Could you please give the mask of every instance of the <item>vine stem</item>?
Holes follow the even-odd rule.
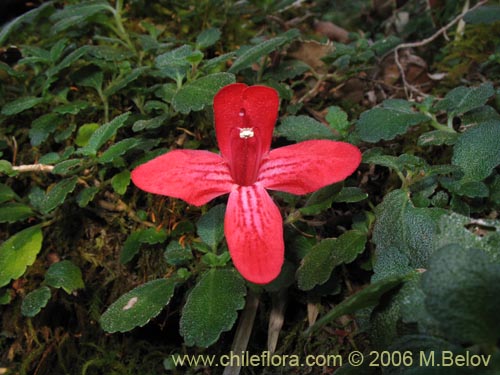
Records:
[[[423,93],[414,86],[407,82],[405,73],[404,68],[401,63],[399,59],[399,51],[403,49],[409,48],[420,47],[428,44],[432,42],[447,31],[461,20],[462,20],[466,13],[474,10],[487,3],[489,0],[480,0],[476,5],[471,8],[466,12],[463,12],[450,22],[446,25],[441,28],[435,33],[429,37],[420,41],[399,44],[394,50],[394,54],[395,62],[397,66],[400,73],[404,88],[406,96],[408,97],[412,96],[408,92],[414,92],[422,95]]]

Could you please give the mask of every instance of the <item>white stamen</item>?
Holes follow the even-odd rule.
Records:
[[[245,139],[254,137],[254,133],[253,128],[240,128],[240,132],[239,134],[240,138]]]
[[[244,109],[241,109],[239,113],[240,118],[241,117],[245,116],[246,113]]]

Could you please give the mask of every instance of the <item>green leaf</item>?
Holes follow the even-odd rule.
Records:
[[[79,206],[80,207],[85,207],[93,200],[95,196],[99,191],[99,187],[97,187],[93,186],[93,187],[84,188],[78,195],[76,199]]]
[[[193,51],[192,47],[187,45],[183,45],[173,50],[167,52],[156,57],[155,62],[156,67],[160,70],[161,75],[166,76],[174,80],[177,80],[185,76],[187,71],[191,65],[187,60],[188,57],[200,51]]]
[[[25,220],[30,217],[34,215],[33,211],[30,207],[20,203],[11,202],[9,203],[5,203],[0,205],[0,223],[11,223]]]
[[[64,260],[59,262],[52,264],[47,271],[45,275],[45,280],[48,285],[55,288],[62,288],[66,293],[70,294],[74,292],[75,290],[84,288],[84,283],[82,277],[81,269],[72,262],[68,260]]]
[[[439,130],[434,130],[436,131],[432,131],[422,134],[418,139],[417,145],[422,146],[431,146],[450,145],[454,145],[459,136],[459,134],[455,132],[451,132]]]
[[[333,202],[353,203],[358,202],[367,199],[369,195],[359,188],[355,187],[345,187],[334,197]]]
[[[390,140],[401,134],[404,134],[410,127],[429,120],[425,114],[413,111],[412,103],[399,99],[389,99],[382,102],[383,107],[379,107],[363,112],[356,124],[356,128],[362,140],[373,143],[382,140]]]
[[[322,241],[311,249],[302,261],[301,265],[297,271],[297,275],[298,287],[302,290],[310,290],[316,286],[323,284],[329,279],[334,268],[343,263],[349,263],[356,259],[357,256],[364,251],[367,238],[365,233],[357,230],[352,230],[343,234],[336,239],[332,238],[326,239]]]
[[[16,279],[22,276],[28,266],[32,265],[35,260],[37,255],[41,249],[43,237],[42,232],[39,226],[33,226],[19,232],[12,236],[0,245],[0,287],[7,285],[12,279]]]
[[[53,171],[52,169],[52,173],[62,175],[64,176],[70,174],[74,173],[74,172],[79,170],[80,169],[78,168],[82,166],[83,160],[81,159],[70,159],[61,162],[55,165]]]
[[[495,262],[500,262],[500,221],[495,220],[475,219],[464,216],[454,213],[442,216],[439,222],[439,233],[435,236],[434,247],[437,249],[449,245],[456,244],[465,247],[479,249],[488,253]]]
[[[373,242],[376,246],[376,254],[380,254],[387,251],[394,252],[400,252],[406,256],[410,261],[410,266],[414,268],[426,268],[428,259],[433,249],[432,245],[437,228],[437,217],[443,212],[435,209],[419,208],[415,208],[409,198],[408,193],[402,190],[395,190],[386,195],[382,203],[376,207],[376,220],[373,232]]]
[[[448,92],[444,99],[435,106],[435,110],[443,110],[448,112],[449,118],[469,111],[484,105],[490,97],[494,95],[494,90],[493,85],[489,82],[488,82],[474,88],[470,88],[465,86],[459,86]]]
[[[299,36],[300,33],[294,29],[289,31],[281,36],[270,39],[256,45],[248,49],[239,56],[234,62],[228,71],[228,72],[233,73],[237,73],[242,70],[249,67],[253,64],[258,62],[261,58],[276,50],[284,44],[289,42]]]
[[[210,28],[203,31],[197,36],[196,40],[196,44],[198,48],[203,49],[211,46],[217,42],[220,39],[221,35],[221,31],[217,28]]]
[[[169,118],[169,114],[165,114],[149,119],[139,120],[134,123],[132,127],[133,132],[138,132],[147,129],[155,129],[163,125],[168,118]]]
[[[89,66],[80,70],[75,73],[76,76],[75,81],[78,86],[90,87],[94,89],[99,92],[103,89],[102,88],[104,78],[104,74],[102,70],[99,70],[97,67]]]
[[[67,104],[56,107],[53,110],[53,112],[63,115],[69,114],[71,115],[75,115],[79,113],[80,111],[89,107],[89,103],[79,100]]]
[[[453,152],[452,163],[461,167],[464,173],[463,181],[480,181],[489,176],[494,168],[500,164],[500,121],[490,121],[478,125],[465,132],[456,142]]]
[[[120,128],[124,125],[130,114],[130,111],[116,117],[109,122],[101,126],[96,130],[92,134],[89,139],[86,145],[78,150],[77,152],[83,155],[88,156],[95,156],[100,148],[109,140],[114,137],[119,128]]]
[[[29,132],[30,141],[32,146],[38,146],[44,142],[49,136],[52,133],[56,130],[58,126],[62,124],[64,120],[62,117],[57,114],[53,113],[49,113],[35,119],[31,124]]]
[[[0,160],[0,173],[3,173],[7,175],[8,176],[12,176],[17,174],[18,173],[14,171],[10,162],[6,160]]]
[[[203,109],[207,105],[211,104],[214,96],[222,87],[235,82],[235,78],[233,74],[225,73],[216,73],[206,76],[205,76],[183,86],[179,90],[173,97],[172,104],[175,110],[180,112],[186,114],[192,111],[198,111]]]
[[[8,186],[4,184],[0,183],[0,203],[3,203],[18,198],[17,194]]]
[[[131,177],[131,173],[127,170],[125,170],[113,176],[111,180],[111,184],[116,193],[120,195],[126,194],[125,193],[130,183]]]
[[[104,96],[109,96],[113,95],[127,86],[141,76],[145,72],[150,68],[147,67],[140,67],[134,69],[125,75],[116,80],[112,81],[106,88],[104,91]]]
[[[50,77],[55,75],[62,70],[67,68],[73,64],[81,59],[89,50],[91,46],[85,45],[78,48],[66,56],[60,63],[55,66],[50,68],[46,71],[46,75]]]
[[[45,99],[38,97],[27,96],[29,97],[22,97],[4,105],[1,111],[1,114],[7,116],[11,116],[32,108],[43,102]]]
[[[288,116],[281,121],[281,123],[276,130],[278,134],[290,140],[298,142],[306,140],[319,139],[335,139],[335,136],[329,127],[307,116],[302,115],[298,116]]]
[[[109,333],[130,331],[136,327],[141,327],[147,324],[152,318],[156,317],[169,302],[173,295],[176,283],[170,279],[157,279],[139,286],[123,295],[106,310],[101,317],[100,322],[102,328]]]
[[[450,245],[440,249],[432,257],[427,271],[422,278],[422,282],[427,310],[435,319],[439,321],[440,327],[449,337],[464,343],[484,344],[494,346],[500,337],[500,321],[497,316],[500,309],[500,264],[493,263],[486,253],[480,250],[468,248],[464,248],[459,245]]]
[[[328,185],[312,193],[303,207],[298,210],[304,215],[316,215],[322,212],[331,207],[331,205],[336,195],[340,192],[343,187],[343,182],[334,184]]]
[[[348,119],[347,113],[344,112],[340,107],[336,106],[330,106],[327,113],[325,117],[326,121],[330,124],[331,127],[339,132],[339,134],[345,135],[350,125]]]
[[[112,145],[100,156],[98,160],[100,164],[110,163],[114,161],[118,157],[124,155],[128,151],[138,146],[141,142],[141,140],[137,138],[127,138]]]
[[[58,34],[69,28],[75,27],[75,25],[81,26],[87,22],[92,16],[101,14],[104,10],[114,14],[114,10],[107,2],[97,1],[91,1],[78,4],[68,5],[51,16],[50,19],[54,23],[51,30],[54,34]]]
[[[29,317],[33,317],[37,315],[47,304],[51,296],[51,292],[49,288],[45,286],[39,288],[32,291],[26,295],[22,302],[21,308],[21,312],[23,316]]]
[[[77,177],[73,175],[73,177],[65,179],[61,181],[54,186],[45,194],[41,194],[37,191],[36,193],[30,194],[30,198],[33,205],[36,208],[43,214],[48,214],[59,206],[65,201],[67,194],[71,193],[76,186],[77,182]]]
[[[390,277],[371,284],[362,290],[351,296],[337,305],[319,320],[304,333],[310,334],[326,324],[344,315],[351,314],[362,309],[376,305],[377,303],[384,294],[397,287],[409,276],[406,275],[400,275],[398,276]]]
[[[80,147],[82,147],[86,146],[90,138],[95,131],[99,128],[99,124],[95,123],[88,123],[79,127],[78,130],[75,140],[75,144]]]
[[[147,229],[139,230],[131,233],[125,242],[122,250],[120,256],[120,262],[124,264],[132,260],[135,255],[139,252],[141,244],[146,243],[151,244],[155,244],[164,242],[167,238],[167,233],[163,230],[158,230],[155,228],[149,228]]]
[[[48,8],[53,7],[53,1],[48,1],[43,3],[42,3],[37,7],[28,11],[9,22],[2,25],[2,29],[0,31],[0,45],[5,45],[5,42],[11,33],[17,29],[24,24],[33,24],[33,23],[40,13],[42,13]]]
[[[491,24],[495,22],[500,21],[500,5],[484,5],[472,11],[467,12],[464,17],[464,22],[471,24]]]
[[[187,346],[194,346],[207,347],[216,342],[222,332],[230,330],[235,322],[237,317],[237,311],[244,307],[246,291],[245,282],[235,270],[229,269],[214,268],[205,273],[197,284],[190,293],[182,310],[182,314],[180,322],[180,332],[184,339]]]
[[[209,245],[213,250],[216,250],[220,242],[224,237],[224,221],[226,206],[225,204],[220,204],[213,207],[204,215],[199,219],[196,225],[197,233],[200,237],[202,241]]]
[[[176,241],[171,241],[167,246],[164,255],[165,259],[169,265],[177,266],[182,265],[190,261],[193,257],[191,249],[189,245],[183,245]]]

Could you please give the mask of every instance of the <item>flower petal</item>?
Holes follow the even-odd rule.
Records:
[[[221,152],[228,162],[233,178],[241,185],[250,185],[255,181],[262,156],[268,152],[270,147],[274,126],[278,115],[279,101],[278,93],[272,88],[264,86],[247,86],[243,84],[237,83],[223,87],[214,97],[214,108],[216,135]]]
[[[234,265],[244,278],[259,285],[268,283],[278,276],[284,261],[284,249],[282,217],[278,208],[264,188],[258,184],[250,186],[238,186],[230,194],[226,211],[224,229],[229,249]]]
[[[132,180],[137,187],[148,192],[182,199],[190,204],[200,206],[220,195],[230,192],[233,184],[229,171],[228,165],[220,155],[208,151],[190,150],[175,150],[160,156],[134,169],[131,175]]]
[[[310,140],[272,150],[264,160],[260,168],[258,181],[266,188],[300,195],[312,192],[327,185],[344,180],[356,170],[361,161],[361,153],[358,148],[348,143],[323,140]]]

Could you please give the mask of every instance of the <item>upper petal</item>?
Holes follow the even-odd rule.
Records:
[[[261,154],[266,153],[270,147],[274,126],[277,118],[279,106],[279,97],[277,91],[269,87],[256,85],[254,86],[247,86],[244,84],[236,83],[225,86],[214,96],[214,110],[216,134],[220,150],[222,154],[229,162],[237,155],[233,155],[236,148],[231,146],[235,139],[239,138],[240,129],[249,128],[253,128],[256,135],[258,132],[259,149]]]
[[[233,183],[229,171],[228,165],[221,156],[211,152],[195,150],[175,150],[160,156],[134,169],[131,174],[132,181],[137,187],[148,192],[182,199],[193,205],[200,206],[220,195],[230,192]]]
[[[327,185],[344,180],[356,170],[361,161],[361,153],[358,148],[348,143],[323,140],[310,140],[272,150],[264,160],[260,168],[258,180],[265,188],[288,192],[294,194],[304,194],[312,192]]]
[[[224,229],[229,249],[234,265],[244,278],[258,284],[267,284],[278,276],[284,261],[284,250],[282,217],[279,210],[263,187],[257,184],[252,186],[238,186],[230,194],[226,211]]]

